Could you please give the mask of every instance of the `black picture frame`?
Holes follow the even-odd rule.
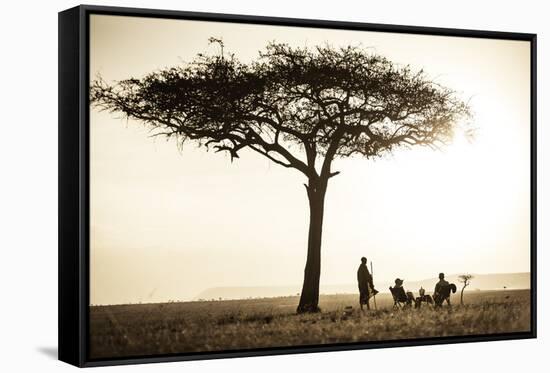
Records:
[[[536,338],[537,285],[536,230],[537,225],[536,206],[537,185],[536,124],[537,89],[536,64],[537,57],[536,34],[377,24],[335,21],[250,16],[161,10],[81,5],[59,13],[59,176],[59,245],[58,249],[59,271],[58,275],[59,293],[59,360],[81,367],[143,363],[274,355],[424,345]],[[88,56],[89,40],[89,17],[93,14],[99,14],[241,23],[387,32],[462,37],[529,41],[531,48],[531,144],[530,168],[531,218],[531,330],[527,332],[453,337],[444,337],[401,340],[273,348],[166,355],[145,356],[105,359],[90,359],[88,354],[89,302],[89,150],[89,60]]]

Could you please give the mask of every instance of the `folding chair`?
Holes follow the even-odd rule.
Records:
[[[394,303],[393,308],[395,310],[403,308],[412,306],[412,302],[414,301],[414,297],[410,291],[407,295],[403,287],[395,287],[395,288],[390,286],[389,288],[393,298]]]

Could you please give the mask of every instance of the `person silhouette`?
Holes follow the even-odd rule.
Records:
[[[400,302],[404,302],[408,305],[411,306],[415,300],[413,293],[409,291],[406,291],[403,286],[404,280],[398,278],[396,279],[395,280],[395,284],[393,288],[397,295]]]
[[[436,283],[433,296],[434,300],[439,298],[442,294],[443,293],[447,293],[443,290],[449,288],[450,285],[448,281],[445,280],[445,276],[444,273],[439,273],[439,281]],[[450,306],[451,305],[449,296],[447,296],[443,298],[447,303]]]
[[[357,273],[357,278],[360,295],[359,298],[360,307],[362,311],[364,306],[366,305],[367,310],[370,310],[369,297],[378,292],[374,288],[372,276],[368,270],[367,265],[367,257],[362,257]]]

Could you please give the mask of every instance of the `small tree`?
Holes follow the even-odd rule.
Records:
[[[421,71],[416,72],[407,66],[399,66],[383,57],[352,46],[340,48],[321,46],[313,48],[293,48],[286,44],[270,43],[256,61],[245,64],[238,61],[233,54],[224,53],[222,40],[211,38],[209,42],[220,44],[220,54],[212,56],[199,54],[193,62],[151,73],[140,79],[129,79],[110,85],[100,79],[91,82],[91,103],[97,108],[119,113],[152,127],[158,135],[177,138],[180,143],[191,141],[219,152],[227,152],[233,161],[245,148],[283,167],[298,171],[306,177],[305,186],[309,203],[309,227],[306,265],[298,312],[318,312],[322,231],[325,197],[329,180],[340,173],[332,169],[333,159],[353,156],[378,157],[404,147],[424,146],[437,148],[450,142],[455,128],[469,113],[468,105],[456,97],[453,91],[432,81]]]
[[[465,289],[469,284],[470,286],[470,280],[474,278],[474,276],[470,274],[464,274],[459,276],[459,283],[460,281],[463,285],[461,292],[461,300],[460,298],[461,305],[464,305],[463,300],[463,294]]]

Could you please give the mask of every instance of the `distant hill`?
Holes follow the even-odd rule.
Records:
[[[290,285],[288,286],[282,286],[220,287],[210,288],[203,291],[194,298],[194,300],[229,299],[266,298],[296,295],[300,293],[301,289],[301,285]],[[530,273],[526,272],[518,273],[478,274],[474,274],[474,278],[467,290],[494,290],[506,288],[509,289],[530,289]],[[321,294],[334,294],[357,293],[357,284],[341,284],[339,285],[321,285]],[[406,289],[416,293],[421,286],[426,289],[428,293],[432,292],[438,278],[433,278],[414,281],[410,281],[405,278],[404,286]],[[375,287],[381,292],[389,292],[389,287],[393,282],[382,282],[375,283]],[[459,285],[457,274],[445,276],[447,280]]]

